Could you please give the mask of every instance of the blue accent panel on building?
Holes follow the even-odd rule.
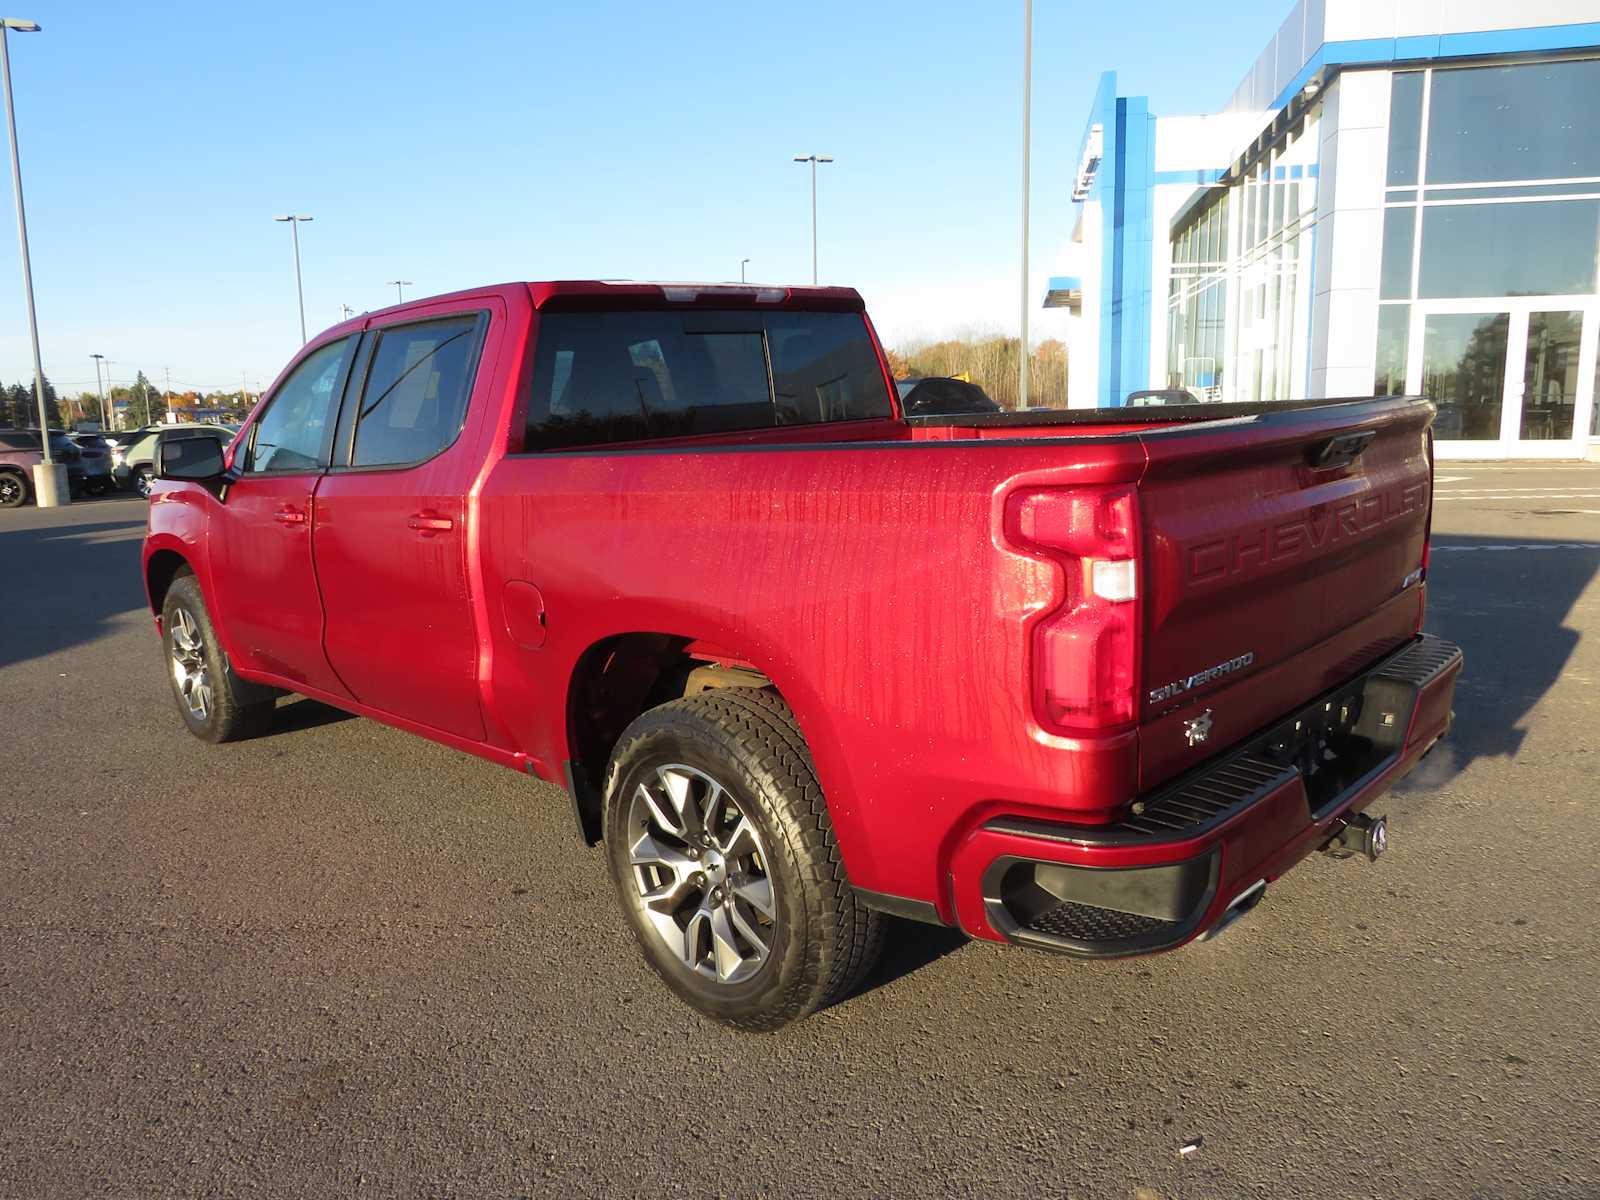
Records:
[[[1581,23],[1438,35],[1325,42],[1274,100],[1273,108],[1282,108],[1312,80],[1346,66],[1404,62],[1424,63],[1444,59],[1600,48],[1600,22]]]
[[[1128,392],[1148,388],[1152,313],[1153,191],[1155,148],[1155,118],[1150,114],[1147,97],[1128,97],[1124,102],[1125,131],[1123,165],[1123,209],[1120,236],[1123,243],[1121,287],[1121,325],[1118,352],[1120,361],[1115,388],[1108,400],[1109,406],[1122,406]]]
[[[1076,276],[1053,276],[1048,278],[1047,285],[1048,289],[1054,291],[1064,291],[1078,289],[1082,286],[1081,278]]]

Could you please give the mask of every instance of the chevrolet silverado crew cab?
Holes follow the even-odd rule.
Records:
[[[219,743],[264,731],[279,693],[297,693],[419,734],[564,787],[582,838],[602,842],[624,915],[653,971],[700,1012],[744,1028],[774,1028],[846,994],[874,962],[887,914],[944,924],[978,937],[1089,958],[1166,951],[1217,931],[1259,900],[1266,886],[1313,850],[1377,856],[1385,827],[1363,812],[1447,732],[1460,651],[1422,632],[1432,492],[1431,405],[1426,399],[905,415],[861,299],[852,289],[548,282],[490,287],[406,304],[340,324],[311,340],[265,394],[234,442],[174,441],[162,448],[143,553],[144,578],[181,717],[197,737]]]

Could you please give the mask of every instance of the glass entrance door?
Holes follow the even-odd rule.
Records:
[[[1600,307],[1592,296],[1536,300],[1460,301],[1418,305],[1412,324],[1407,391],[1429,395],[1440,408],[1433,430],[1442,458],[1544,457],[1582,458],[1593,416],[1597,333],[1600,329]]]

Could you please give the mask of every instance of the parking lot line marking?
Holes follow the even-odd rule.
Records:
[[[1490,551],[1494,552],[1527,550],[1532,551],[1559,550],[1576,550],[1600,552],[1600,542],[1567,542],[1561,543],[1486,544],[1482,545],[1460,545],[1435,543],[1431,547],[1431,553],[1450,552]]]

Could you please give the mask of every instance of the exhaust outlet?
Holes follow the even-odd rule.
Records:
[[[1226,929],[1256,906],[1264,896],[1266,888],[1266,879],[1261,879],[1240,893],[1227,907],[1216,923],[1201,938],[1202,942],[1215,939]]]

